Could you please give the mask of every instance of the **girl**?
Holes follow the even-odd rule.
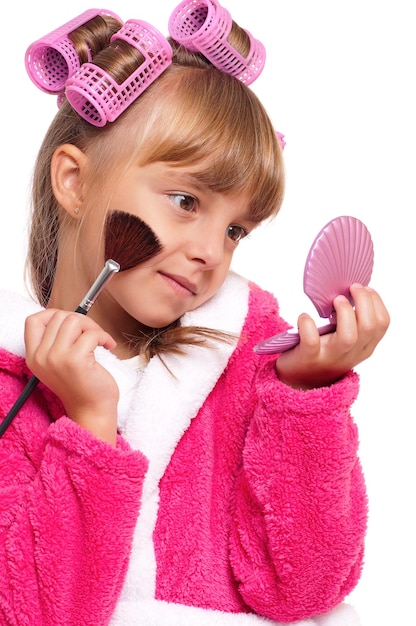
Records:
[[[266,112],[247,84],[247,71],[262,69],[261,64],[248,64],[241,75],[230,74],[209,45],[182,44],[172,22],[169,43],[152,30],[158,50],[144,46],[138,56],[136,42],[148,25],[133,21],[124,28],[116,15],[100,11],[70,29],[69,46],[76,51],[80,67],[66,79],[59,110],[42,144],[35,168],[28,268],[38,304],[3,293],[4,312],[0,334],[0,415],[4,417],[32,373],[42,381],[0,439],[1,502],[0,525],[0,622],[9,625],[251,624],[289,622],[346,624],[342,601],[358,582],[362,563],[367,511],[365,487],[357,454],[358,438],[349,410],[358,393],[358,379],[352,368],[370,356],[387,329],[389,317],[378,294],[370,288],[351,285],[355,308],[342,296],[333,301],[338,323],[336,332],[321,338],[308,315],[299,316],[300,345],[276,358],[257,355],[252,348],[262,339],[287,329],[273,296],[229,270],[234,249],[257,225],[278,213],[283,197],[284,179],[281,146]],[[127,239],[139,220],[153,231],[161,245],[146,262],[120,272],[111,280],[87,316],[72,312],[102,267],[113,233],[114,217]],[[118,101],[125,99],[120,112],[109,106],[103,122],[98,102],[103,85],[95,81],[87,103],[78,86],[94,71],[105,75]],[[237,60],[247,58],[256,41],[234,23],[226,45]],[[117,88],[148,61],[152,70],[144,74],[145,88],[131,99]],[[203,24],[213,11],[224,11],[216,1],[193,0],[191,8]]]

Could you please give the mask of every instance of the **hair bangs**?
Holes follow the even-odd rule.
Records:
[[[254,93],[239,81],[215,69],[205,69],[172,65],[136,105],[143,108],[143,114],[138,115],[137,109],[127,113],[126,123],[137,128],[130,138],[136,144],[129,147],[130,155],[144,165],[159,161],[182,166],[191,165],[193,175],[204,185],[216,192],[230,194],[246,191],[250,197],[249,207],[251,219],[257,223],[277,214],[283,200],[284,180],[284,171],[281,151],[275,131],[266,112]]]

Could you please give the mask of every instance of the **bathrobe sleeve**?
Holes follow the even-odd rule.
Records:
[[[271,313],[254,292],[251,305],[257,313],[246,324],[246,344],[240,348],[239,362],[245,364],[236,375],[243,379],[242,369],[253,375],[251,398],[252,410],[245,438],[242,469],[238,477],[235,495],[230,552],[233,571],[245,602],[254,611],[280,621],[293,621],[330,610],[345,598],[360,577],[367,517],[367,500],[363,476],[358,458],[358,434],[349,410],[358,392],[358,376],[352,372],[331,386],[306,391],[293,389],[281,383],[276,376],[274,366],[275,357],[263,357],[255,367],[252,347],[258,341],[281,330],[278,322],[274,329]]]
[[[133,532],[139,509],[143,477],[147,467],[147,460],[139,453],[133,452],[120,437],[116,448],[98,440],[64,416],[52,421],[51,413],[59,411],[49,394],[38,387],[0,440],[0,623],[7,625],[70,626],[107,624],[114,609],[127,567]],[[12,357],[12,373],[4,370],[4,353],[0,359],[0,417],[4,416],[21,390],[24,381],[17,369],[23,369],[16,357]]]

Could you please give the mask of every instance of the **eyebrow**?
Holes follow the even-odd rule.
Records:
[[[208,185],[202,182],[198,179],[197,174],[194,174],[182,171],[173,168],[168,170],[167,170],[165,175],[169,183],[169,177],[171,176],[175,183],[178,181],[180,185],[190,185],[201,192],[222,193],[214,190]],[[253,220],[248,209],[241,214],[241,219],[250,223],[254,228],[260,223]]]
[[[167,179],[171,178],[173,182],[179,181],[180,184],[188,185],[188,184],[202,191],[212,191],[209,186],[205,183],[203,183],[198,179],[197,175],[185,172],[173,168],[169,170],[168,169],[165,175]]]

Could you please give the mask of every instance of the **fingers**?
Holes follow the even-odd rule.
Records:
[[[350,287],[350,291],[355,304],[355,312],[357,320],[357,324],[361,331],[376,337],[378,341],[385,335],[390,323],[390,316],[379,294],[372,288],[355,284]]]
[[[318,332],[317,327],[313,319],[307,313],[302,313],[298,319],[298,330],[302,347],[309,358],[318,355],[320,350],[320,336]]]
[[[373,351],[386,332],[390,322],[390,318],[382,299],[374,289],[356,284],[351,286],[350,290],[354,303],[353,308],[347,299],[342,296],[337,297],[334,302],[337,318],[337,335],[346,352],[354,349],[360,356],[360,361],[368,357]]]
[[[276,364],[276,370],[280,379],[294,387],[307,388],[331,384],[371,355],[387,330],[391,319],[379,294],[373,289],[359,285],[352,285],[350,290],[354,305],[344,296],[335,297],[334,304],[337,323],[335,332],[321,336],[312,318],[306,314],[300,315],[298,321],[300,340],[299,345],[294,349],[281,355]]]
[[[32,372],[52,391],[59,397],[69,417],[101,439],[115,445],[117,430],[117,407],[119,392],[116,382],[108,371],[96,361],[94,351],[99,345],[109,349],[115,348],[117,342],[92,319],[78,313],[48,309],[27,318],[25,327],[26,361]]]
[[[24,333],[25,347],[38,345],[42,339],[49,321],[56,312],[54,309],[50,309],[31,315],[26,319]]]
[[[334,298],[334,308],[336,313],[337,327],[336,326],[337,339],[344,351],[349,351],[357,342],[359,333],[357,325],[357,319],[355,311],[353,307],[345,296],[341,295]]]
[[[108,349],[113,349],[116,344],[112,337],[92,320],[77,313],[60,311],[53,309],[48,309],[27,318],[25,328],[25,340],[27,351],[27,359],[32,359],[36,354],[36,359],[41,361],[47,358],[52,359],[54,354],[58,356],[75,350],[81,354],[93,351],[98,346],[102,346]]]
[[[110,350],[115,347],[116,343],[109,334],[102,329],[96,322],[80,314],[51,309],[43,311],[27,318],[25,327],[26,359],[27,365],[37,377],[54,390],[58,388],[61,394],[64,386],[70,387],[75,382],[85,384],[84,377],[96,363],[94,350],[100,345]]]

